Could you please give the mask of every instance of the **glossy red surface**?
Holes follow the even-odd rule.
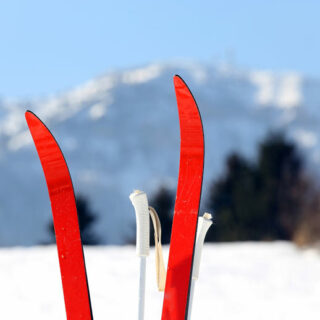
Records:
[[[180,135],[181,139],[180,150],[180,165],[172,231],[166,282],[162,314],[162,320],[184,320],[187,315],[187,306],[189,285],[192,267],[193,253],[198,217],[198,213],[201,194],[204,159],[204,141],[202,123],[199,111],[195,101],[190,91],[185,83],[179,76],[175,76],[174,80],[180,123]]]
[[[93,319],[91,309],[82,245],[80,235],[74,192],[72,183],[68,168],[63,155],[57,143],[52,135],[45,125],[32,113],[27,111],[25,116],[39,156],[45,176],[49,193],[51,203],[61,274],[67,318],[69,320],[75,320],[84,319],[89,320]]]

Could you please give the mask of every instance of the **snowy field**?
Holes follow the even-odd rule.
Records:
[[[320,315],[320,253],[314,249],[300,250],[289,243],[278,242],[274,243],[252,243],[207,245],[204,249],[200,275],[196,288],[193,312],[193,319],[210,320],[236,320],[319,319]],[[56,251],[55,246],[45,247],[4,249],[0,249],[0,292],[1,296],[0,319],[17,319],[50,320],[65,319],[64,305]],[[94,316],[95,320],[110,319],[129,320],[137,318],[137,293],[139,260],[135,255],[134,247],[85,247],[85,252]],[[162,294],[157,292],[155,279],[153,250],[148,261],[146,320],[161,319]],[[168,252],[165,248],[165,259]]]

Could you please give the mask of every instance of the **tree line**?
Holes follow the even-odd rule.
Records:
[[[237,153],[232,153],[226,158],[224,172],[209,185],[208,190],[203,190],[206,197],[204,207],[206,211],[213,213],[214,219],[214,225],[209,231],[206,240],[213,242],[236,241],[256,241],[289,240],[301,245],[313,244],[320,240],[320,192],[316,178],[308,169],[302,155],[294,142],[287,139],[284,133],[268,133],[258,147],[256,159],[252,160]],[[164,242],[169,244],[173,214],[174,193],[163,186],[150,202],[158,209],[160,220],[166,221],[163,226]]]
[[[257,156],[253,161],[237,153],[232,153],[226,158],[224,172],[213,181],[203,192],[206,196],[204,200],[204,207],[206,211],[213,213],[214,223],[207,236],[207,241],[215,242],[230,241],[255,241],[288,240],[293,241],[299,245],[315,244],[320,238],[320,191],[315,177],[309,172],[302,155],[294,142],[288,140],[283,133],[271,133],[258,145]],[[174,191],[162,185],[157,192],[150,198],[149,202],[158,212],[162,227],[162,242],[167,245],[170,241],[175,195]],[[100,239],[94,232],[93,226],[97,220],[97,216],[91,209],[87,198],[80,194],[77,198],[77,206],[82,239],[84,244],[93,245],[100,243]],[[50,229],[53,236],[53,227],[51,223]]]

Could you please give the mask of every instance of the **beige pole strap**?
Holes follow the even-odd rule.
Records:
[[[158,290],[160,291],[164,291],[166,278],[166,271],[165,269],[163,255],[161,241],[161,224],[157,213],[155,209],[154,208],[149,206],[149,212],[152,220],[154,231],[155,251],[156,271]]]

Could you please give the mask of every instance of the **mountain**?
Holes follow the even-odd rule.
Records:
[[[181,75],[190,87],[198,103],[203,119],[206,143],[204,195],[209,182],[223,171],[223,161],[227,154],[235,150],[254,157],[257,144],[269,130],[282,129],[299,144],[301,152],[306,153],[310,167],[316,171],[320,160],[319,138],[320,112],[320,81],[292,73],[277,74],[272,72],[243,70],[228,66],[217,67],[189,62],[183,63],[152,64],[139,68],[109,73],[92,80],[70,91],[45,98],[20,101],[4,99],[0,100],[0,245],[5,246],[39,244],[49,240],[48,225],[51,220],[50,205],[45,182],[41,167],[24,120],[24,110],[31,109],[47,124],[57,139],[64,153],[70,169],[76,192],[88,196],[91,208],[100,216],[96,230],[105,244],[119,244],[133,238],[135,218],[128,196],[133,189],[141,189],[151,194],[163,183],[175,190],[179,163],[179,124],[172,78],[175,73]]]

